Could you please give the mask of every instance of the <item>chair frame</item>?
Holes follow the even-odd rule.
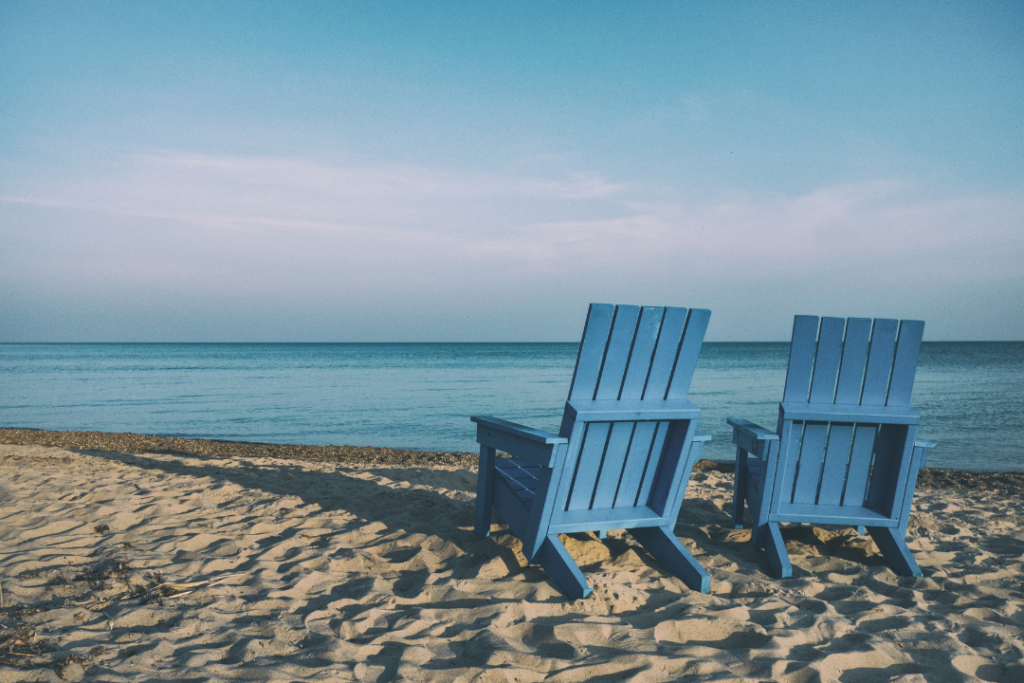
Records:
[[[594,531],[603,539],[609,530],[625,529],[667,569],[693,589],[708,593],[711,578],[673,533],[690,474],[708,436],[695,433],[701,410],[685,397],[711,312],[701,309],[646,308],[592,304],[558,436],[489,416],[474,416],[480,450],[475,532],[480,539],[489,536],[492,508],[522,542],[522,551],[530,563],[539,563],[568,597],[585,598],[592,590],[558,535]],[[673,348],[660,337],[670,326],[679,341]],[[633,443],[651,443],[643,457],[633,457]],[[649,368],[631,374],[630,367],[641,368],[640,355]],[[599,468],[583,467],[583,463],[600,462]],[[496,457],[499,451],[512,455],[508,458]],[[622,394],[637,394],[639,398],[622,398]],[[601,476],[606,470],[619,476]]]
[[[922,321],[849,318],[818,318],[814,316],[795,316],[784,400],[780,404],[778,426],[775,433],[746,420],[728,419],[736,449],[733,510],[734,528],[743,528],[744,503],[753,519],[752,541],[757,548],[764,548],[774,574],[781,578],[792,576],[792,567],[778,524],[785,522],[853,526],[871,535],[891,569],[897,574],[920,577],[922,573],[905,541],[917,475],[936,443],[915,437],[920,418],[909,406],[924,325]]]

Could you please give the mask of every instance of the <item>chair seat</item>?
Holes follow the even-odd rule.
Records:
[[[515,496],[528,506],[532,505],[539,482],[540,466],[518,458],[495,458],[495,473],[500,476]]]
[[[759,458],[752,456],[748,456],[747,465],[749,471],[752,477],[754,477],[757,482],[761,482],[761,476],[763,467],[763,463]]]

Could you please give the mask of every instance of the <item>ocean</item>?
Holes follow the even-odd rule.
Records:
[[[575,361],[578,343],[372,344],[0,344],[0,427],[140,433],[166,436],[289,444],[377,446],[419,450],[476,451],[471,415],[489,415],[557,432]],[[918,435],[937,442],[927,466],[984,471],[1024,471],[1024,342],[925,343],[922,347],[911,405],[922,415]],[[689,396],[703,410],[699,430],[713,435],[702,456],[725,461],[735,457],[727,417],[747,418],[774,430],[786,371],[789,343],[707,343],[703,346]]]

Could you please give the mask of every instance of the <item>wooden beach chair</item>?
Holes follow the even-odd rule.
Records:
[[[854,318],[826,318],[795,316],[787,377],[776,433],[745,420],[729,419],[737,449],[733,509],[734,528],[743,528],[744,501],[753,520],[752,543],[765,550],[775,576],[790,577],[793,570],[778,526],[782,522],[855,526],[870,533],[891,569],[897,574],[921,576],[921,570],[906,545],[905,538],[917,475],[934,443],[915,438],[920,416],[909,406],[924,325],[922,321]]]
[[[480,450],[475,531],[481,539],[489,535],[492,506],[522,542],[523,552],[530,562],[539,563],[565,594],[572,598],[585,598],[592,590],[557,535],[580,532],[597,532],[603,539],[609,530],[627,529],[666,570],[682,579],[692,590],[709,591],[709,575],[676,538],[673,531],[692,468],[708,435],[695,434],[700,410],[686,397],[710,315],[709,310],[591,304],[559,435],[539,431],[492,417],[474,416]],[[496,450],[513,457],[496,457]]]

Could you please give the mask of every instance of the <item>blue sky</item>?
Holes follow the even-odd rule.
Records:
[[[569,341],[578,339],[590,301],[711,308],[708,340],[784,340],[797,313],[925,319],[927,340],[1024,339],[1024,3],[496,2],[169,3],[21,2],[0,2],[0,341]]]

